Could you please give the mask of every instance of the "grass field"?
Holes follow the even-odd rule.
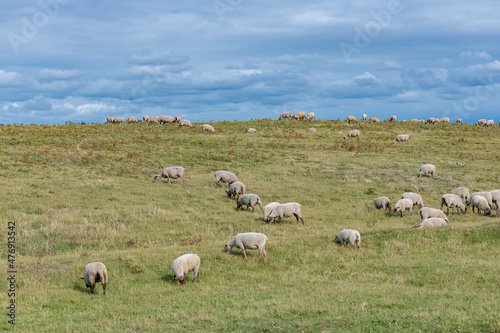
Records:
[[[498,295],[500,284],[500,217],[471,214],[449,216],[449,226],[422,230],[410,228],[420,222],[417,208],[410,217],[376,210],[370,205],[374,197],[386,195],[393,205],[404,191],[419,192],[427,206],[439,208],[441,195],[461,185],[475,191],[499,189],[500,130],[469,125],[396,123],[363,123],[349,125],[342,121],[317,120],[313,124],[319,133],[306,133],[310,122],[265,120],[212,123],[217,134],[202,134],[196,124],[194,129],[160,125],[40,125],[0,127],[0,210],[7,239],[7,221],[16,221],[16,330],[20,332],[421,332],[500,332],[500,306]],[[249,193],[257,193],[264,202],[301,202],[305,225],[296,224],[294,217],[279,224],[264,224],[260,211],[236,211],[236,203],[225,195],[226,185],[215,186],[213,172],[221,169],[235,172]],[[223,245],[239,232],[264,232],[268,237],[266,262],[250,250],[246,262],[238,249],[223,254]],[[201,256],[200,284],[172,284],[171,261],[180,255],[192,252]],[[87,262],[105,262],[110,277],[105,297],[99,283],[93,296],[80,278]],[[335,245],[332,239],[345,227],[359,230],[363,240],[359,251]],[[153,176],[166,166],[179,165],[186,169],[187,186],[183,186],[180,180],[153,182]],[[437,178],[416,177],[420,165],[430,163],[437,165]],[[345,140],[339,132],[359,128],[362,138]],[[410,142],[397,143],[392,140],[398,133],[410,134]],[[0,269],[7,271],[7,245],[5,241]],[[6,286],[0,297],[5,314],[8,301]],[[0,324],[1,329],[12,329],[6,315]],[[258,129],[256,134],[243,133],[246,126]]]

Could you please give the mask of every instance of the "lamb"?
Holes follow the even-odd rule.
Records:
[[[372,203],[375,207],[376,209],[380,209],[383,208],[390,211],[391,209],[390,205],[390,201],[388,197],[382,196],[384,197],[378,197],[374,199]]]
[[[358,130],[351,130],[347,131],[346,135],[344,135],[343,139],[345,139],[349,137],[355,137],[359,138],[360,136],[360,131]]]
[[[239,181],[237,177],[234,173],[227,171],[221,170],[219,170],[214,173],[215,181],[216,185],[219,185],[220,182],[227,183],[230,185],[235,182],[237,182]]]
[[[362,115],[362,120],[366,121],[367,119],[367,115],[365,114]]]
[[[467,210],[467,209],[462,200],[460,196],[456,194],[444,194],[442,197],[441,201],[441,205],[440,209],[442,210],[444,204],[447,208],[447,216],[449,213],[449,209],[452,208],[456,208],[461,210],[463,214],[465,214]]]
[[[433,175],[431,176],[436,177],[436,167],[432,164],[424,164],[426,165],[422,165],[418,172],[417,176],[419,177],[424,176]]]
[[[413,226],[413,228],[419,228],[434,227],[438,227],[442,226],[447,225],[447,221],[441,218],[429,218],[425,219],[418,225]]]
[[[480,195],[473,195],[472,194],[471,199],[472,210],[474,214],[474,208],[477,208],[477,213],[480,214],[480,210],[483,210],[483,214],[486,216],[491,214],[491,207],[488,202],[487,199]]]
[[[254,208],[257,204],[262,212],[263,210],[262,203],[260,198],[258,195],[254,194],[243,194],[239,199],[237,202],[237,210],[244,205],[248,207],[246,208],[252,207],[252,213],[254,212]]]
[[[245,260],[247,260],[246,249],[258,249],[259,252],[259,256],[262,255],[264,256],[264,260],[266,260],[266,255],[265,244],[268,239],[266,235],[261,233],[249,232],[244,233],[240,233],[235,236],[231,241],[225,244],[224,249],[225,252],[230,252],[234,246],[242,250],[244,255]]]
[[[172,263],[172,272],[174,276],[174,283],[177,279],[182,286],[185,282],[185,279],[188,272],[193,271],[193,276],[192,283],[194,283],[195,279],[199,282],[199,270],[201,261],[199,256],[195,254],[190,253],[182,255],[175,259]]]
[[[313,127],[310,128],[306,131],[309,133],[315,133],[318,131]]]
[[[469,190],[465,187],[460,187],[453,189],[449,192],[452,194],[456,194],[457,195],[465,201],[463,202],[466,202],[469,196]]]
[[[412,210],[413,206],[413,201],[410,199],[402,199],[398,200],[394,207],[394,212],[400,212],[400,217],[402,217],[404,211],[407,210],[408,210],[408,215],[411,215]]]
[[[311,121],[314,120],[315,120],[315,113],[311,112],[307,114],[307,120]]]
[[[200,125],[202,132],[203,132],[207,131],[205,132],[215,133],[215,130],[212,125],[207,124],[203,124],[201,125]]]
[[[161,178],[167,178],[170,185],[172,179],[182,178],[183,185],[186,185],[185,177],[184,168],[179,166],[172,166],[170,167],[165,167],[162,171],[162,172],[154,176],[155,181]]]
[[[487,201],[490,208],[492,208],[492,202],[493,204],[492,196],[491,192],[473,192],[468,198],[466,202],[468,206],[469,205],[471,204],[471,198],[476,195],[479,195],[484,197]]]
[[[268,223],[272,220],[274,221],[277,218],[280,223],[283,217],[290,217],[295,216],[298,224],[300,218],[303,225],[304,224],[304,220],[301,214],[301,205],[295,202],[288,202],[290,203],[281,204],[275,207],[268,215],[266,219]]]
[[[179,123],[179,127],[184,126],[190,127],[192,128],[193,126],[191,122],[192,121],[186,120],[180,120]]]
[[[360,234],[357,230],[349,229],[343,229],[335,238],[334,242],[341,245],[349,243],[358,248],[359,250],[361,242],[361,238]]]
[[[101,262],[94,262],[86,265],[84,272],[84,276],[83,278],[87,288],[90,288],[91,294],[94,294],[94,291],[96,283],[101,282],[103,287],[103,295],[107,294],[106,293],[106,288],[108,280],[108,276],[106,266]]]
[[[424,207],[420,209],[420,215],[422,220],[424,220],[432,217],[436,217],[444,219],[447,223],[448,222],[448,218],[447,217],[442,210],[428,207]]]
[[[255,128],[246,128],[245,132],[248,133],[255,133],[257,132]]]
[[[425,206],[422,199],[421,195],[416,193],[410,192],[406,192],[401,195],[402,200],[403,199],[411,199],[413,203],[413,205],[417,205],[421,208]]]
[[[350,123],[355,123],[357,122],[357,118],[351,115],[348,115],[346,118],[347,122]]]
[[[228,191],[226,191],[227,195],[230,198],[232,196],[238,201],[241,195],[243,195],[245,192],[245,185],[241,182],[237,181],[230,184]]]
[[[175,122],[175,118],[172,116],[160,116],[159,119],[160,124],[173,123]]]
[[[397,117],[394,115],[392,116],[391,116],[389,120],[390,122],[394,122],[397,121]]]
[[[279,120],[291,119],[292,117],[292,113],[290,112],[285,112],[287,113],[282,113],[279,118]]]
[[[399,134],[395,137],[394,141],[398,142],[402,142],[410,140],[409,139],[409,135],[407,134]]]
[[[378,118],[376,117],[370,117],[370,121],[372,122],[376,122],[376,123],[380,122]]]
[[[127,118],[127,123],[138,123],[138,119],[135,117],[131,116]]]
[[[281,203],[278,202],[272,202],[268,204],[264,207],[263,216],[263,220],[267,222],[268,224],[270,221],[270,219],[268,219],[268,215]]]

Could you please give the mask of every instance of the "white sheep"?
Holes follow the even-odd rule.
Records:
[[[487,199],[480,195],[471,195],[471,199],[470,201],[472,208],[473,214],[474,212],[474,208],[477,208],[477,213],[480,214],[480,210],[483,210],[484,215],[490,215],[491,213],[491,207],[488,202]]]
[[[431,176],[436,177],[436,169],[435,165],[431,164],[424,164],[426,165],[422,165],[418,172],[417,176],[419,177],[424,176],[433,175]]]
[[[441,123],[449,123],[450,121],[449,122],[449,117],[442,117],[444,118],[440,118],[439,121]]]
[[[179,123],[179,127],[183,126],[190,127],[192,128],[193,126],[191,122],[192,121],[186,120],[180,120]]]
[[[268,238],[265,234],[252,232],[247,232],[245,233],[240,233],[235,236],[231,241],[225,244],[224,249],[225,252],[230,252],[234,246],[235,247],[241,249],[243,252],[245,260],[247,260],[246,249],[258,249],[259,253],[259,256],[262,255],[264,256],[264,260],[266,260],[266,254],[265,245]]]
[[[136,117],[130,116],[127,119],[127,123],[138,123],[138,119]]]
[[[204,124],[200,125],[202,132],[206,132],[215,133],[215,130],[212,125],[207,124]]]
[[[107,117],[107,123],[114,123],[114,117]]]
[[[246,128],[245,132],[248,133],[255,133],[257,132],[255,128]]]
[[[174,283],[177,279],[182,286],[185,282],[186,276],[188,272],[193,271],[193,275],[192,284],[196,279],[199,283],[199,270],[201,261],[199,256],[195,254],[190,253],[182,255],[175,259],[172,263],[172,272],[174,276]]]
[[[121,117],[116,117],[113,119],[113,123],[118,124],[120,124],[125,123],[125,119]]]
[[[355,137],[359,138],[360,136],[360,131],[358,130],[351,130],[347,131],[346,135],[344,135],[343,139],[345,139],[349,137]]]
[[[411,119],[410,122],[414,123],[418,123],[421,122],[417,119]]]
[[[465,201],[463,202],[466,202],[469,196],[469,190],[465,187],[460,187],[453,189],[449,192],[452,194],[456,194],[457,195]]]
[[[367,115],[365,114],[362,115],[362,120],[366,121],[367,119]]]
[[[306,131],[309,133],[315,133],[318,131],[313,127],[310,128]]]
[[[159,124],[160,122],[160,118],[159,116],[155,116],[153,117],[148,117],[147,121],[149,125],[150,124]]]
[[[441,209],[437,209],[428,207],[424,207],[420,209],[420,212],[421,220],[424,220],[432,217],[436,217],[444,219],[447,223],[448,222],[448,218],[447,217]]]
[[[402,200],[403,199],[411,199],[413,203],[413,205],[417,205],[421,208],[425,206],[422,198],[420,194],[415,193],[411,192],[406,192],[401,195]]]
[[[290,217],[294,216],[298,224],[299,218],[304,225],[304,220],[301,214],[301,204],[294,202],[288,202],[290,203],[281,204],[275,207],[268,215],[266,219],[267,222],[273,221],[277,218],[280,223],[283,217]]]
[[[480,119],[474,124],[480,126],[485,126],[487,122],[487,120],[485,119]]]
[[[219,185],[220,182],[227,183],[230,185],[235,182],[237,182],[239,181],[237,177],[234,173],[227,171],[223,170],[219,170],[214,173],[215,181],[216,185]]]
[[[84,272],[84,276],[83,278],[87,288],[90,288],[90,290],[93,295],[96,283],[101,282],[103,287],[103,294],[106,295],[106,288],[108,281],[108,276],[106,266],[101,262],[94,262],[86,265]]]
[[[311,121],[314,120],[315,120],[315,113],[311,112],[307,114],[307,120]]]
[[[447,221],[441,218],[437,218],[433,217],[434,218],[429,218],[422,220],[422,222],[418,225],[413,226],[413,228],[417,228],[434,227],[438,227],[442,226],[447,225]]]
[[[292,117],[292,113],[290,112],[287,112],[283,113],[280,115],[279,120],[291,119]]]
[[[154,176],[155,181],[162,178],[167,178],[170,185],[172,179],[182,178],[183,185],[186,185],[185,175],[184,170],[184,168],[179,166],[173,166],[169,167],[165,167],[162,171],[162,172]]]
[[[396,115],[392,115],[394,116],[391,116],[389,120],[390,122],[394,122],[398,120],[397,119]]]
[[[355,116],[349,115],[346,118],[347,122],[350,123],[355,123],[357,122],[357,118]]]
[[[230,184],[228,191],[226,191],[226,193],[229,198],[232,196],[238,201],[241,195],[243,195],[245,192],[245,185],[241,182],[237,181]]]
[[[406,210],[408,211],[408,215],[411,215],[413,207],[413,201],[410,199],[401,199],[397,201],[394,207],[394,212],[400,212],[400,217],[402,217],[404,211]]]
[[[447,216],[449,213],[449,209],[452,208],[460,209],[464,215],[466,213],[467,209],[462,200],[460,196],[456,194],[444,194],[442,197],[441,201],[441,205],[440,209],[442,210],[444,204],[447,208]]]
[[[492,198],[492,193],[483,191],[484,192],[475,192],[469,195],[468,199],[466,201],[467,205],[470,205],[471,203],[471,198],[476,195],[479,195],[484,197],[487,201],[490,208],[491,210],[493,201]]]
[[[172,116],[160,116],[159,119],[160,124],[174,123],[175,122],[175,118]]]
[[[296,113],[293,115],[293,119],[300,120],[305,119],[303,120],[307,119],[307,116],[305,112],[301,111],[301,112]]]
[[[259,196],[255,194],[243,194],[239,199],[237,202],[237,210],[244,205],[247,206],[247,210],[250,206],[252,209],[252,213],[254,212],[254,208],[257,204],[262,212],[263,211],[262,202]]]
[[[492,199],[492,202],[496,202],[500,197],[500,190],[492,190],[494,191],[490,191]],[[497,204],[497,209],[500,208]]]
[[[360,234],[357,230],[349,229],[343,229],[335,238],[334,242],[341,245],[349,243],[358,248],[359,250],[361,242],[361,238]]]
[[[463,120],[464,119],[460,118],[458,119],[457,119],[456,123],[462,125],[463,124]]]
[[[370,117],[370,121],[372,122],[376,122],[376,123],[380,122],[378,118],[376,117]]]
[[[372,203],[375,207],[376,209],[380,209],[383,208],[390,211],[391,209],[390,204],[390,200],[388,197],[382,196],[384,197],[378,197],[374,199]]]
[[[268,216],[272,211],[272,210],[280,204],[279,202],[272,202],[268,204],[264,207],[263,214],[263,220],[267,222],[270,222],[269,218],[268,220]]]
[[[491,120],[488,120],[484,126],[488,127],[493,126],[494,126],[494,120],[490,119]]]
[[[395,137],[394,141],[398,142],[402,142],[409,141],[409,135],[407,134],[399,134]]]

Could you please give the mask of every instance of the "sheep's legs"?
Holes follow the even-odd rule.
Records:
[[[106,293],[106,284],[103,284],[103,295],[107,294]]]

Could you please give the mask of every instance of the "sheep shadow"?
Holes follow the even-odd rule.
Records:
[[[165,274],[165,275],[161,277],[161,280],[168,283],[174,283],[175,281],[174,279],[174,275],[172,274]]]

